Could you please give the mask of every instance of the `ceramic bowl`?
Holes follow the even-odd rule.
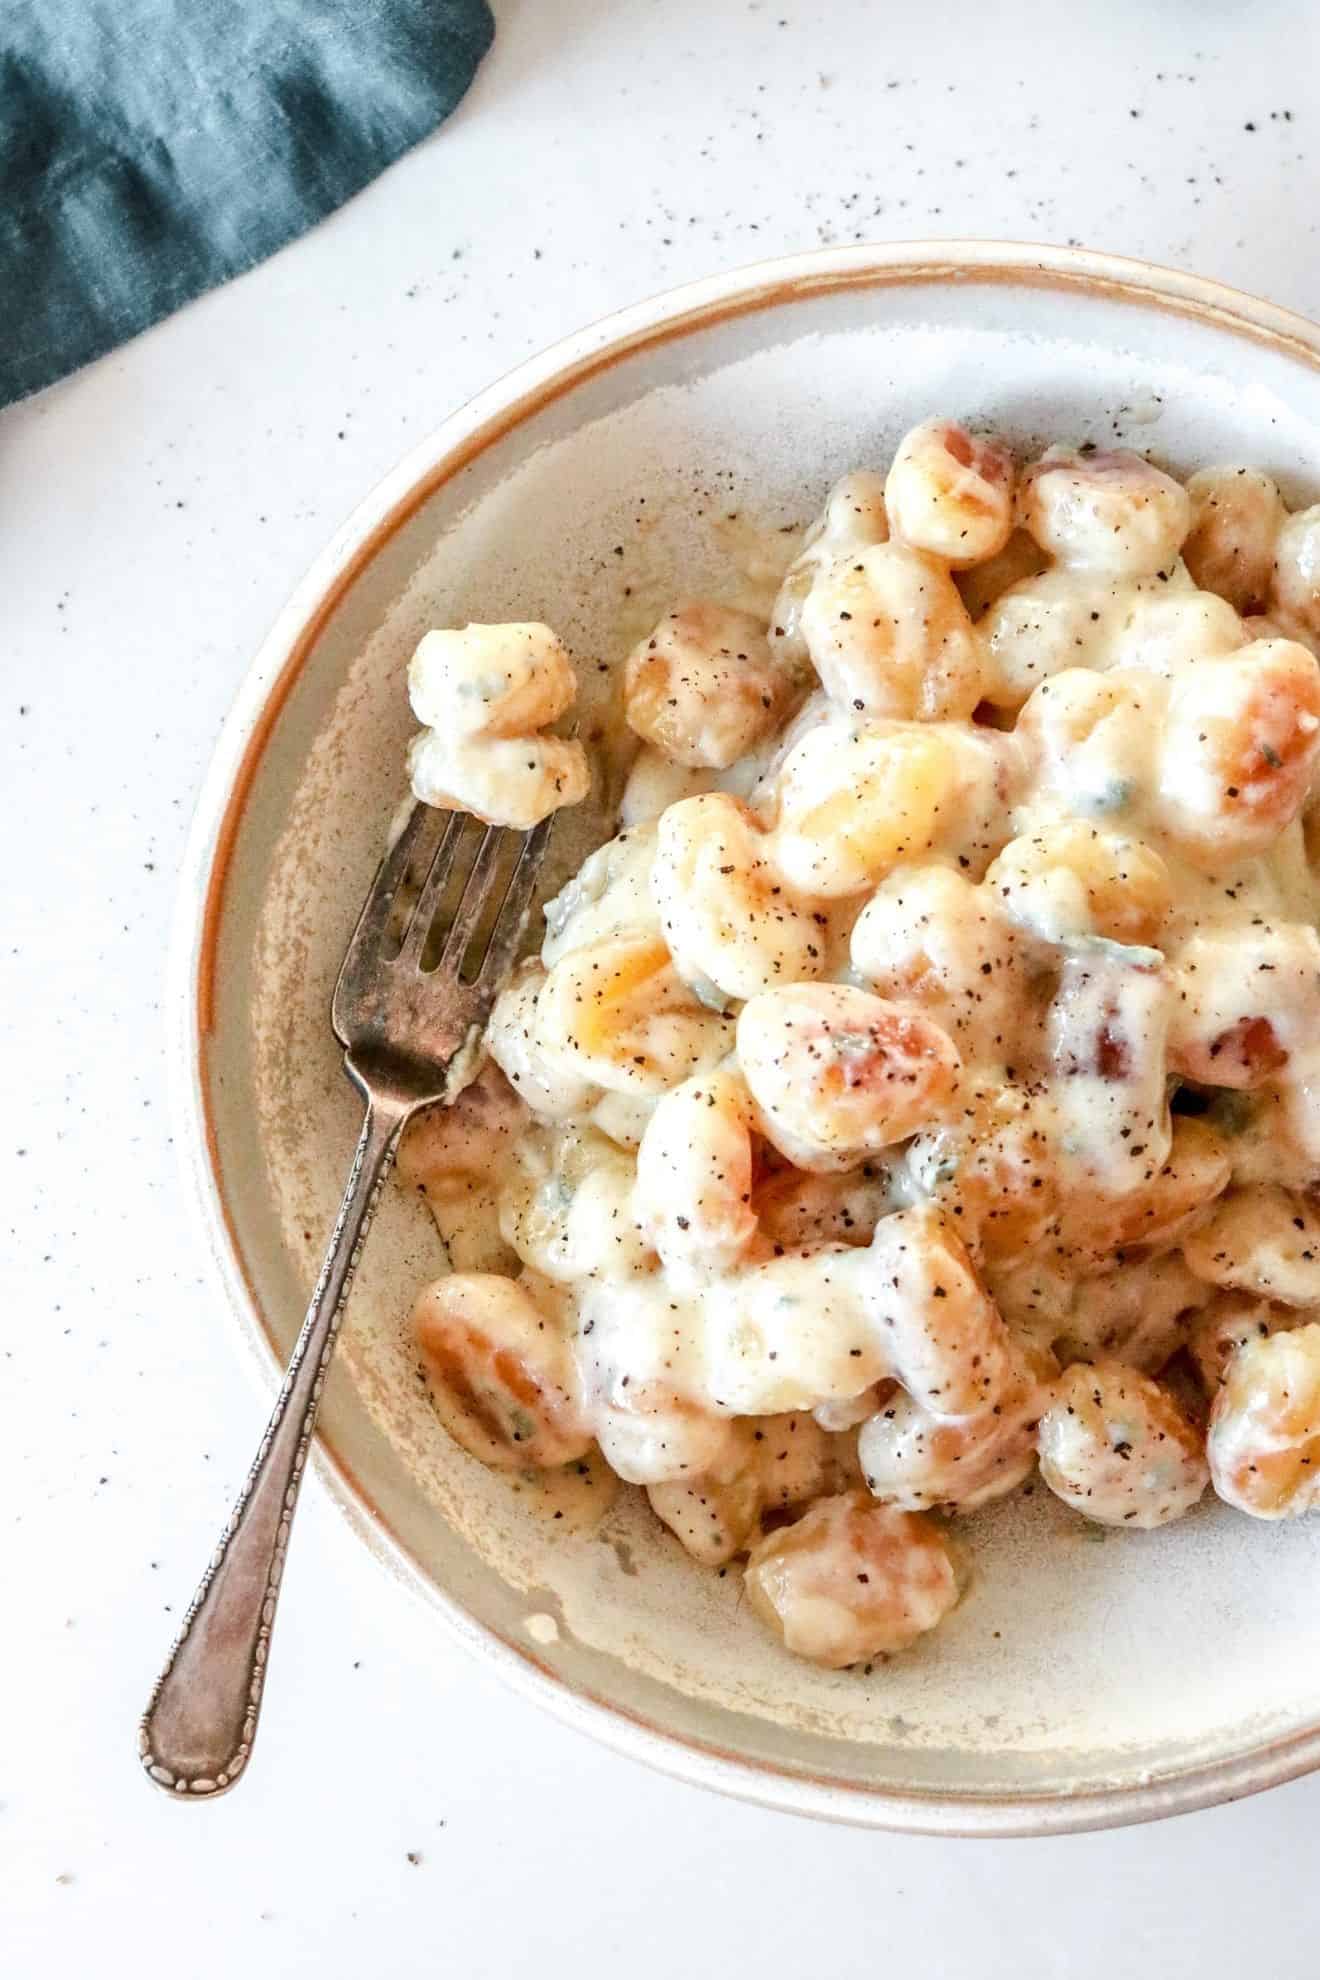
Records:
[[[723,585],[739,529],[801,523],[848,465],[885,461],[902,429],[933,410],[992,421],[1024,447],[1059,436],[1148,447],[1179,470],[1226,457],[1264,464],[1294,499],[1315,499],[1320,449],[1320,331],[1282,311],[1186,276],[1082,252],[972,242],[840,249],[764,265],[681,289],[583,332],[522,367],[449,420],[370,495],[302,582],[250,670],[207,779],[188,860],[171,1007],[181,1135],[214,1257],[245,1342],[269,1385],[295,1336],[359,1123],[327,1020],[329,988],[403,784],[406,656],[426,626],[520,617],[551,621],[579,655],[610,662],[674,593]],[[438,1241],[419,1203],[392,1190],[371,1234],[320,1423],[322,1475],[367,1546],[479,1655],[571,1723],[676,1775],[798,1812],[931,1832],[1040,1833],[1149,1818],[1254,1791],[1320,1763],[1320,1525],[1260,1525],[1211,1504],[1167,1530],[1115,1537],[1076,1518],[1043,1490],[987,1510],[967,1524],[975,1575],[966,1599],[939,1632],[870,1676],[822,1672],[788,1658],[740,1603],[740,1579],[697,1569],[629,1491],[597,1532],[557,1524],[447,1441],[420,1386],[403,1323],[417,1286],[443,1268]]]

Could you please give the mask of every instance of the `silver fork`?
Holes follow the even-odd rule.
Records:
[[[485,830],[446,931],[435,926],[445,895],[459,886],[455,855],[469,818],[418,805],[382,861],[348,948],[332,998],[332,1026],[344,1049],[345,1071],[366,1102],[365,1118],[338,1217],[276,1404],[250,1471],[141,1720],[138,1752],[150,1778],[168,1791],[201,1800],[231,1788],[247,1762],[256,1731],[275,1611],[292,1521],[326,1374],[362,1244],[404,1127],[416,1110],[446,1096],[448,1073],[464,1043],[483,1022],[515,959],[554,816],[525,834],[484,951],[475,957],[472,946],[511,851],[499,827]],[[411,873],[426,874],[410,913],[399,890]],[[390,931],[403,917],[408,913],[397,955],[388,953]],[[435,968],[423,966],[439,944]]]

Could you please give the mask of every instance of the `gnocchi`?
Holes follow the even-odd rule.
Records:
[[[840,559],[819,574],[801,608],[801,630],[808,654],[828,698],[841,710],[868,720],[962,720],[968,718],[983,694],[984,668],[980,642],[946,564],[906,543],[891,541]]]
[[[954,421],[931,419],[909,431],[898,447],[885,484],[884,499],[893,537],[934,556],[950,569],[962,570],[996,557],[1004,548],[1013,529],[1015,464],[1010,450],[997,438],[976,439]]]
[[[830,1668],[841,1668],[906,1649],[941,1620],[958,1600],[957,1579],[949,1548],[936,1527],[921,1515],[878,1505],[864,1493],[854,1492],[820,1500],[795,1523],[761,1540],[751,1553],[744,1578],[753,1609],[795,1654]]]
[[[1020,490],[1018,517],[1045,553],[1068,569],[1134,577],[1151,576],[1172,566],[1191,526],[1192,506],[1187,489],[1140,456],[1129,452],[1053,447],[1025,473]]]
[[[1201,1439],[1167,1390],[1123,1362],[1075,1363],[1059,1377],[1052,1400],[1039,1423],[1038,1446],[1041,1477],[1058,1498],[1088,1519],[1103,1525],[1150,1529],[1183,1517],[1202,1497],[1210,1478]]]
[[[778,983],[796,983],[824,973],[828,962],[826,922],[818,907],[795,896],[774,864],[772,842],[745,805],[726,795],[710,793],[671,805],[661,817],[652,881],[663,936],[681,976],[716,1006],[744,1001]]]
[[[663,756],[678,764],[698,768],[727,768],[783,723],[793,695],[793,679],[771,654],[764,624],[749,613],[701,602],[684,605],[669,614],[628,658],[623,679],[628,727]]]
[[[409,767],[414,794],[423,802],[440,808],[470,812],[490,824],[529,828],[560,807],[580,803],[590,787],[590,772],[582,743],[545,733],[575,699],[576,682],[569,654],[552,631],[541,624],[507,624],[427,632],[409,665],[409,692],[414,713],[425,726],[410,748]]]
[[[797,985],[761,993],[744,1004],[735,1029],[737,1050],[763,1132],[799,1168],[824,1172],[852,1167],[863,1157],[898,1142],[947,1111],[961,1063],[948,1034],[925,1016],[847,985]]]
[[[598,822],[619,792],[615,828],[545,906],[543,937],[493,1002],[465,1093],[409,1130],[399,1168],[434,1213],[456,1269],[418,1296],[413,1335],[438,1420],[471,1455],[506,1471],[601,1461],[638,1490],[693,1563],[725,1573],[742,1561],[748,1608],[790,1652],[836,1670],[906,1650],[954,1608],[962,1575],[937,1513],[967,1515],[1041,1476],[1034,1512],[1144,1530],[1180,1520],[1206,1493],[1261,1519],[1320,1509],[1320,750],[1320,508],[1290,512],[1272,477],[1243,466],[1207,467],[1184,482],[1138,454],[1076,446],[1025,459],[1000,438],[936,417],[905,434],[889,462],[844,475],[785,567],[784,531],[767,539],[755,592],[732,576],[728,595],[761,602],[784,571],[768,617],[702,598],[674,604],[614,673],[614,705],[590,727]],[[586,749],[554,731],[575,698],[571,655],[545,625],[428,633],[410,667],[418,793],[499,820],[529,821],[586,793]]]
[[[1312,1323],[1245,1342],[1229,1359],[1212,1411],[1206,1447],[1211,1475],[1220,1498],[1244,1512],[1265,1519],[1292,1518],[1316,1508],[1320,1496],[1320,1324]]]

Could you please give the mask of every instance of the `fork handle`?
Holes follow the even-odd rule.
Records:
[[[172,1792],[198,1799],[219,1795],[234,1783],[248,1759],[256,1731],[271,1634],[287,1545],[324,1382],[363,1241],[413,1103],[370,1099],[334,1232],[275,1406],[248,1476],[140,1723],[139,1754],[150,1779]]]

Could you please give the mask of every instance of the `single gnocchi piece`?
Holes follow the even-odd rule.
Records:
[[[951,569],[962,570],[1000,554],[1007,542],[1014,523],[1014,465],[1010,449],[997,437],[975,438],[957,422],[932,418],[911,429],[900,442],[884,486],[885,506],[894,538],[935,557]]]
[[[1304,640],[1313,641],[1320,637],[1320,504],[1292,514],[1283,525],[1277,537],[1267,610]]]
[[[736,1426],[731,1417],[641,1386],[611,1401],[597,1400],[591,1408],[591,1425],[603,1456],[614,1473],[625,1482],[650,1487],[705,1476],[729,1463],[736,1448]]]
[[[571,659],[556,635],[546,625],[523,623],[432,631],[422,639],[409,665],[409,692],[414,713],[425,726],[409,748],[409,770],[414,793],[421,801],[441,808],[471,812],[488,823],[528,829],[558,808],[582,802],[590,786],[590,773],[582,743],[542,733],[567,710],[577,691]]]
[[[1135,596],[1125,621],[1117,627],[1110,647],[1113,667],[1140,670],[1170,681],[1184,668],[1202,660],[1222,657],[1248,645],[1253,637],[1234,608],[1224,599],[1208,592],[1156,581],[1134,586]]]
[[[651,1116],[637,1154],[637,1211],[673,1284],[685,1289],[711,1275],[728,1272],[747,1255],[757,1236],[757,1216],[752,1206],[754,1109],[746,1084],[736,1067],[723,1067],[688,1080],[662,1097]]]
[[[1186,489],[1139,455],[1125,451],[1102,452],[1053,447],[1025,473],[1019,488],[1019,519],[1045,552],[1070,569],[1126,576],[1148,576],[1172,566],[1191,525],[1192,509]]]
[[[719,1567],[745,1549],[766,1514],[804,1505],[824,1491],[832,1469],[829,1439],[809,1415],[801,1412],[737,1421],[737,1443],[719,1470],[701,1479],[673,1481],[647,1488],[652,1509],[692,1556],[706,1565]]]
[[[434,630],[423,636],[407,668],[409,695],[414,714],[427,728],[442,729],[456,739],[524,737],[554,722],[571,706],[576,694],[576,681],[569,652],[549,627],[537,623],[471,624],[461,629]]]
[[[837,559],[887,541],[889,532],[884,503],[884,477],[864,468],[844,475],[832,488],[822,512],[806,533],[800,552],[787,569],[772,611],[769,637],[772,650],[793,672],[806,677],[811,666],[801,628],[802,608],[819,574]]]
[[[977,1274],[967,1249],[946,1217],[929,1205],[918,1205],[880,1220],[867,1255],[869,1301],[875,1327],[886,1346],[891,1372],[923,1410],[935,1418],[969,1418],[1002,1406],[1011,1393],[1020,1370],[1005,1323]]]
[[[782,983],[798,982],[824,973],[827,963],[825,916],[792,892],[772,859],[773,842],[746,805],[721,793],[691,798],[670,807],[660,818],[652,882],[661,928],[679,974],[712,1004],[722,1007]]]
[[[570,1123],[524,1134],[497,1180],[501,1234],[523,1262],[547,1279],[564,1284],[622,1278],[655,1270],[656,1255],[640,1222],[635,1204],[636,1166],[631,1158],[592,1127]]]
[[[733,1410],[715,1402],[707,1379],[705,1329],[699,1300],[683,1298],[658,1273],[587,1285],[579,1290],[575,1352],[587,1420],[610,1467],[627,1482],[645,1486],[718,1474],[736,1461],[741,1442]]]
[[[553,966],[539,994],[538,1034],[545,1057],[564,1073],[619,1093],[658,1094],[679,1083],[699,1068],[717,1063],[732,1045],[733,1022],[704,1004],[675,970],[664,942],[625,934],[572,950]]]
[[[829,699],[840,709],[869,720],[965,720],[983,696],[984,661],[978,637],[945,564],[903,543],[889,542],[839,559],[818,575],[801,609],[801,630],[812,662]]]
[[[1230,1358],[1212,1410],[1207,1445],[1212,1482],[1220,1498],[1245,1513],[1264,1519],[1294,1518],[1313,1510],[1320,1501],[1320,1324],[1313,1323],[1246,1342]]]
[[[583,1457],[592,1442],[569,1344],[555,1322],[517,1281],[493,1273],[454,1273],[425,1288],[413,1306],[412,1324],[436,1410],[452,1437],[473,1456],[494,1468],[555,1467]]]
[[[1230,1363],[1241,1348],[1303,1323],[1306,1314],[1246,1295],[1231,1293],[1217,1293],[1194,1320],[1187,1344],[1189,1354],[1207,1396],[1213,1401],[1226,1379]]]
[[[1001,912],[990,886],[975,886],[953,867],[921,864],[890,875],[873,894],[851,931],[850,953],[853,970],[876,994],[920,1007],[951,1036],[965,1058],[1000,1064],[1013,1061],[1031,1024],[1033,997],[1021,952],[1021,936],[1013,921]]]
[[[558,1121],[588,1110],[599,1090],[590,1083],[549,1060],[539,1038],[539,997],[548,976],[545,967],[533,958],[520,965],[496,1000],[487,1023],[485,1042],[491,1057],[518,1096],[540,1119]]]
[[[902,1139],[948,1111],[960,1066],[959,1055],[947,1033],[923,1015],[844,984],[795,985],[762,993],[745,1004],[737,1023],[737,1051],[764,1132],[785,1157],[802,1169],[824,1173],[854,1167],[863,1158]]]
[[[1200,1436],[1165,1388],[1121,1362],[1103,1361],[1067,1368],[1055,1385],[1054,1397],[1039,1423],[1038,1445],[1041,1476],[1063,1502],[1098,1524],[1152,1529],[1184,1516],[1202,1498],[1209,1476]]]
[[[739,1453],[730,1452],[730,1461],[719,1474],[669,1480],[646,1486],[647,1498],[655,1515],[697,1562],[711,1568],[721,1567],[744,1549],[759,1526],[761,1510],[760,1481],[755,1469],[737,1465]]]
[[[1223,1199],[1206,1221],[1184,1239],[1183,1252],[1192,1271],[1207,1283],[1300,1307],[1320,1304],[1320,1214],[1310,1199],[1276,1186],[1263,1185],[1234,1191]]]
[[[794,695],[794,679],[770,652],[764,623],[749,613],[707,602],[690,602],[675,608],[629,656],[623,676],[627,725],[648,744],[679,765],[724,769],[753,749],[785,720]]]
[[[1320,1037],[1320,937],[1309,924],[1279,921],[1266,923],[1256,916],[1250,925],[1208,931],[1189,938],[1174,957],[1175,998],[1169,1040],[1170,1067],[1181,1076],[1208,1086],[1247,1091],[1287,1077],[1294,1054],[1303,1056]]]
[[[949,1549],[936,1525],[921,1515],[878,1505],[864,1491],[853,1491],[818,1501],[800,1520],[767,1536],[752,1551],[744,1578],[753,1610],[792,1653],[828,1668],[840,1668],[904,1650],[939,1623],[958,1601],[957,1579]]]
[[[773,857],[788,883],[800,896],[835,899],[866,892],[900,863],[917,859],[938,848],[955,854],[978,878],[1003,839],[1003,810],[1014,787],[1018,753],[1012,738],[950,725],[881,725],[873,729],[846,731],[827,725],[807,733],[785,759],[779,782],[779,815],[773,835]]]
[[[1194,474],[1186,485],[1192,508],[1192,526],[1183,546],[1183,557],[1197,586],[1226,600],[1241,614],[1263,613],[1269,593],[1277,542],[1287,516],[1278,487],[1266,473],[1244,465],[1211,466]]]
[[[1061,809],[1078,818],[1093,820],[1138,819],[1157,788],[1160,774],[1160,752],[1169,691],[1165,683],[1152,676],[1125,670],[1105,675],[1075,666],[1040,684],[1020,712],[1015,733],[1024,754],[1026,774]]]
[[[1055,564],[1023,576],[1001,590],[975,621],[986,661],[985,699],[1004,710],[1017,710],[1042,683],[1063,672],[1075,669],[1107,669],[1112,663],[1119,631],[1130,617],[1146,581],[1082,574]]]
[[[929,1414],[910,1396],[898,1391],[862,1427],[857,1444],[867,1489],[880,1501],[912,1512],[940,1508],[970,1512],[1016,1489],[1035,1469],[1037,1425],[1049,1393],[1036,1371],[1024,1362],[1019,1375],[995,1409],[961,1419],[940,1419]]]
[[[453,742],[440,731],[422,731],[410,747],[408,761],[412,790],[419,800],[436,808],[469,813],[487,824],[528,830],[558,809],[583,802],[590,788],[590,772],[581,742],[540,733],[523,738]]]
[[[990,865],[984,884],[1007,916],[1048,943],[1066,943],[1085,936],[1100,936],[1123,945],[1156,945],[1172,902],[1174,889],[1165,863],[1152,848],[1089,822],[1071,818],[1012,840]]]
[[[653,822],[626,829],[590,854],[577,872],[544,907],[545,933],[540,957],[548,970],[568,954],[609,937],[627,934],[649,939],[659,936],[659,918],[651,889],[658,829]]]
[[[845,1244],[825,1244],[752,1262],[708,1287],[701,1298],[702,1393],[721,1409],[738,1416],[774,1415],[848,1401],[893,1373],[889,1346],[874,1320],[872,1294],[873,1269],[868,1251]]]
[[[1264,853],[1300,812],[1320,760],[1320,665],[1304,647],[1291,640],[1257,640],[1231,656],[1189,667],[1174,686],[1164,738],[1159,785],[1158,819],[1187,857],[1213,871],[1241,857]]]

